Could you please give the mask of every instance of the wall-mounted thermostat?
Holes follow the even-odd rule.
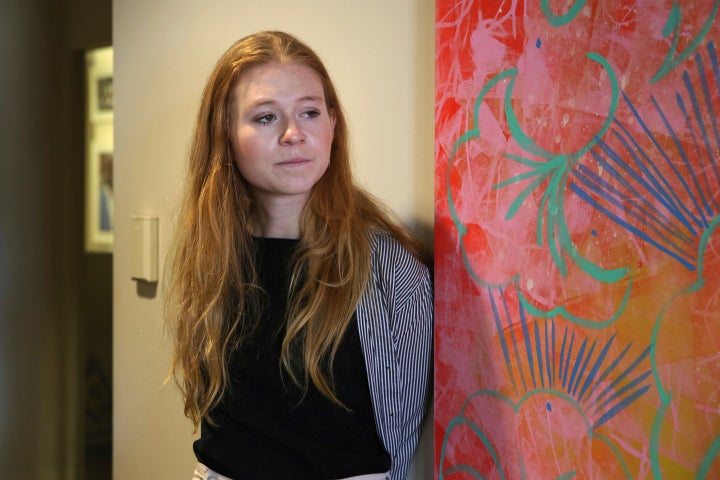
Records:
[[[158,282],[158,217],[135,215],[131,217],[131,254],[129,257],[131,260],[131,279],[149,282]]]

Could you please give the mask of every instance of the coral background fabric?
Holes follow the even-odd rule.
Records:
[[[663,0],[576,1],[436,1],[436,267],[435,478],[472,479],[517,479],[720,478],[720,135],[719,0],[675,3]]]

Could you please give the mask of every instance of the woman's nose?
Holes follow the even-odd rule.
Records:
[[[296,120],[290,119],[286,124],[281,136],[280,141],[281,144],[294,144],[304,142],[306,137],[304,132]]]

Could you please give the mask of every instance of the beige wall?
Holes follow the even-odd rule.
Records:
[[[132,214],[152,214],[160,217],[160,257],[164,256],[173,227],[173,210],[181,184],[192,125],[204,81],[218,56],[237,38],[260,29],[281,29],[296,34],[317,50],[333,76],[349,117],[357,176],[369,190],[387,202],[405,220],[427,236],[433,225],[433,117],[434,3],[429,0],[369,0],[361,2],[337,0],[250,2],[176,0],[114,1],[113,28],[115,55],[115,158],[114,357],[114,480],[141,478],[168,479],[188,478],[193,465],[191,424],[183,417],[179,396],[172,384],[163,385],[168,367],[169,348],[163,330],[159,296],[138,288],[130,278],[129,219]],[[421,455],[426,473],[415,478],[430,478],[431,453],[429,449]]]

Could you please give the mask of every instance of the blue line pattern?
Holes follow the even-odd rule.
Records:
[[[629,356],[633,343],[627,345],[613,357],[610,352],[619,350],[614,333],[608,340],[603,342],[586,337],[582,337],[566,325],[560,333],[562,337],[561,343],[556,342],[556,322],[554,318],[535,320],[529,318],[521,303],[517,304],[518,311],[512,319],[505,289],[498,287],[487,289],[507,372],[517,399],[538,388],[550,388],[563,392],[576,399],[591,421],[593,429],[607,422],[647,392],[650,387],[649,345],[633,358]],[[523,338],[519,339],[513,332],[518,326],[523,332]],[[516,376],[520,377],[521,388],[516,380]],[[510,343],[514,354],[510,355]],[[504,309],[496,308],[503,303]]]
[[[630,128],[615,119],[607,138],[600,138],[588,157],[589,162],[575,166],[568,187],[581,199],[621,227],[675,260],[688,270],[697,270],[697,244],[713,219],[720,213],[720,169],[718,155],[720,148],[720,132],[712,99],[720,95],[720,68],[714,42],[708,42],[704,58],[700,51],[695,53],[695,72],[684,71],[682,75],[684,90],[676,92],[675,101],[679,115],[669,116],[656,99],[651,96],[651,102],[664,130],[661,134],[652,132],[648,124],[627,96],[623,94],[623,99],[642,133],[633,133]],[[690,137],[681,139],[676,132],[680,129],[688,131]],[[680,118],[684,124],[674,126],[669,118]]]

